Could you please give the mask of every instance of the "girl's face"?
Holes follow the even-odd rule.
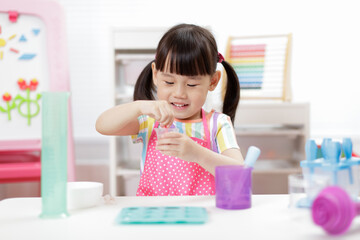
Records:
[[[220,71],[216,71],[213,76],[208,75],[186,76],[171,73],[167,71],[163,72],[156,70],[155,63],[153,63],[152,66],[154,84],[157,88],[157,96],[159,100],[166,100],[172,107],[175,114],[175,118],[185,120],[192,120],[201,118],[201,109],[205,102],[208,91],[213,91],[218,83],[221,75]]]

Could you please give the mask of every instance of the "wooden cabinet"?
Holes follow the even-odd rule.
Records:
[[[248,145],[252,144],[262,148],[262,153],[259,160],[283,159],[295,162],[305,159],[305,143],[309,136],[309,103],[290,103],[286,102],[272,103],[244,103],[240,102],[234,124],[235,129],[239,144],[245,155]],[[279,150],[274,152],[277,148]]]
[[[261,153],[258,160],[255,165],[253,173],[253,193],[259,193],[263,194],[270,193],[287,193],[288,189],[287,180],[289,174],[302,172],[298,163],[305,158],[305,144],[307,139],[309,139],[309,129],[310,107],[309,103],[267,102],[260,103],[258,102],[240,102],[234,124],[238,142],[244,157],[249,146],[254,145],[261,149]]]

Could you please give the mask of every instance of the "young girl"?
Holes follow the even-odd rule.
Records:
[[[137,195],[142,196],[167,195],[215,195],[214,173],[217,165],[237,165],[243,163],[243,158],[236,140],[232,123],[234,119],[240,95],[239,81],[233,69],[218,52],[216,42],[213,36],[208,30],[194,25],[182,24],[173,27],[163,36],[158,45],[155,60],[149,63],[141,73],[135,86],[134,95],[134,102],[118,105],[104,112],[98,119],[96,123],[97,132],[107,135],[132,135],[134,142],[143,142],[143,150],[141,166],[141,176]],[[220,80],[221,72],[216,69],[217,63],[221,63],[227,74],[227,84],[222,113],[214,111],[206,112],[202,109],[206,99],[208,91],[213,91]],[[159,138],[153,130],[157,128],[177,128],[180,132],[170,132]]]

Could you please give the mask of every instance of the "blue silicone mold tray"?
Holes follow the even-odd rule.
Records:
[[[206,222],[208,218],[206,209],[202,207],[126,207],[128,208],[123,208],[117,217],[116,222],[120,224],[201,224]]]

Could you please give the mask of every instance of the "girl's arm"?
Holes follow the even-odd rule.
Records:
[[[166,135],[159,139],[157,143],[157,149],[164,154],[178,157],[186,161],[191,162],[195,162],[197,163],[213,175],[215,175],[215,167],[222,165],[242,165],[244,161],[241,153],[239,149],[232,148],[224,151],[220,154],[215,152],[200,145],[193,141],[192,139],[185,135],[180,133],[166,133]]]
[[[199,158],[197,158],[196,162],[206,170],[215,176],[215,170],[216,166],[225,165],[243,165],[244,161],[241,153],[239,149],[228,149],[223,152],[220,154],[212,151],[208,149],[204,148],[204,150],[208,150],[201,153],[199,151]]]
[[[119,105],[109,109],[100,115],[96,122],[96,130],[100,133],[106,135],[118,135],[122,136],[127,135],[136,135],[139,131],[139,123],[137,118],[142,115],[148,115],[158,121],[163,125],[169,125],[173,122],[174,118],[174,114],[169,104],[165,101],[156,101],[141,100]]]
[[[139,124],[137,118],[141,113],[140,107],[141,105],[140,101],[136,101],[134,102],[128,103],[116,106],[109,109],[102,113],[98,118],[96,122],[96,130],[100,133],[104,135],[133,135],[138,133],[139,129]]]

